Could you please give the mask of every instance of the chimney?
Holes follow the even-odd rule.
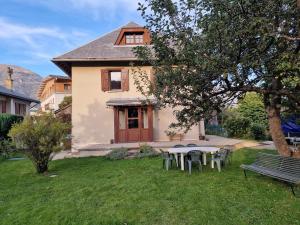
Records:
[[[8,72],[7,70],[8,75],[7,79],[5,81],[5,87],[11,90],[12,92],[13,90],[13,78],[12,80],[13,69],[10,67],[8,67]]]

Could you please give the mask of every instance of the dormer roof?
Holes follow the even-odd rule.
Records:
[[[60,56],[53,58],[52,61],[69,75],[71,75],[71,68],[72,62],[79,62],[112,61],[133,61],[137,59],[132,50],[135,45],[121,45],[117,42],[121,40],[123,34],[127,31],[148,31],[142,26],[133,22],[127,24],[86,44],[82,46],[64,54]]]

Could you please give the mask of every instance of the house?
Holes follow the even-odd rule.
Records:
[[[151,40],[149,31],[136,23],[130,22],[130,23],[107,34],[87,44],[65,54],[57,57],[52,60],[56,65],[72,78],[72,149],[75,151],[103,144],[116,143],[169,141],[170,139],[166,132],[171,122],[176,121],[172,108],[157,109],[157,102],[154,98],[147,101],[144,98],[135,86],[133,77],[135,68],[131,66],[133,62],[138,62],[136,57],[132,51],[133,47],[139,45],[149,45]],[[204,123],[202,122],[198,125],[193,127],[185,134],[178,134],[174,136],[184,140],[195,141],[204,136]],[[142,72],[151,76],[152,70],[151,66],[142,66]]]
[[[39,104],[39,101],[35,99],[30,98],[14,90],[13,83],[12,74],[13,72],[11,68],[8,68],[8,76],[6,80],[5,81],[5,88],[4,86],[0,86],[0,112],[10,114],[24,116],[29,114],[31,109],[31,105],[33,106]]]
[[[41,107],[42,111],[55,111],[59,109],[59,105],[63,100],[65,96],[70,96],[71,94],[71,78],[66,76],[50,75],[49,74],[42,82],[38,91],[37,95],[41,102]]]

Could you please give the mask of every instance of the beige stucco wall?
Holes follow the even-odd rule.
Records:
[[[114,139],[114,116],[112,108],[105,105],[107,101],[114,98],[126,98],[142,96],[137,90],[134,84],[134,80],[132,68],[128,66],[129,72],[129,91],[127,92],[116,91],[108,92],[103,92],[101,89],[101,69],[109,69],[109,67],[72,67],[72,94],[73,98],[72,107],[72,122],[73,150],[79,150],[95,144],[109,144],[110,140]],[[153,114],[154,137],[154,141],[168,141],[169,139],[165,133],[170,123],[175,120],[175,119],[172,113],[172,109],[168,108],[169,109],[155,110]],[[194,126],[184,137],[185,140],[198,140],[199,136],[199,126]],[[143,67],[143,70],[150,75],[151,67]]]

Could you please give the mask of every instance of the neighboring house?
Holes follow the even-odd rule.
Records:
[[[39,101],[35,99],[29,98],[26,96],[15,91],[13,86],[12,71],[9,67],[9,73],[8,77],[5,81],[5,86],[7,87],[1,86],[0,87],[0,112],[10,114],[24,116],[30,114],[31,108],[35,105],[39,104]]]
[[[144,98],[138,91],[134,83],[133,73],[134,69],[131,65],[131,62],[138,62],[132,50],[135,45],[150,45],[150,34],[147,30],[135,23],[132,22],[105,35],[81,47],[53,59],[54,63],[72,78],[72,149],[76,151],[82,149],[101,144],[135,142],[169,141],[170,137],[166,133],[171,122],[176,121],[171,108],[158,109],[156,106],[157,102],[154,98],[146,102]],[[202,121],[199,125],[192,127],[190,131],[185,134],[179,135],[182,140],[187,140],[194,141],[204,137],[204,124]],[[141,70],[151,76],[152,70],[151,66],[143,66]]]
[[[45,78],[40,86],[40,87],[37,94],[41,102],[41,107],[42,111],[55,111],[59,109],[59,105],[63,100],[65,96],[69,96],[72,94],[71,91],[71,80],[69,77],[65,76],[50,75]]]

